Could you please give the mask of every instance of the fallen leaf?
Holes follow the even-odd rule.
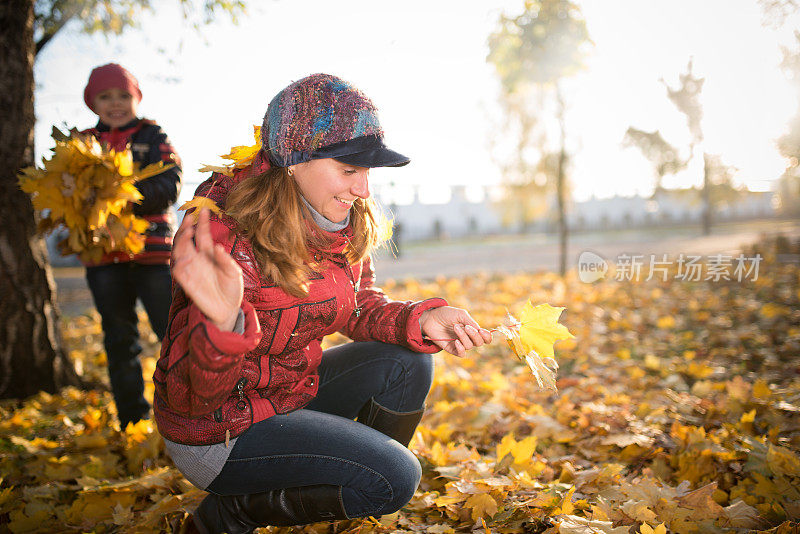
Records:
[[[558,532],[561,534],[628,534],[628,527],[613,527],[613,523],[609,521],[592,520],[573,515],[567,515],[562,517],[558,524]]]
[[[758,512],[754,507],[750,506],[740,499],[737,499],[730,505],[724,508],[725,525],[736,528],[756,528],[762,525],[762,520],[760,520]]]
[[[553,347],[555,341],[574,338],[565,326],[557,322],[565,307],[553,307],[548,304],[534,306],[528,301],[520,314],[520,336],[522,345],[526,355],[532,351],[544,358],[555,358]]]
[[[666,534],[667,532],[665,524],[661,523],[654,529],[647,524],[648,523],[643,523],[640,527],[640,534]]]
[[[470,508],[471,510],[471,516],[474,521],[478,521],[481,517],[486,516],[490,517],[497,513],[498,507],[497,503],[493,497],[487,493],[482,493],[471,496],[465,503],[465,507]]]

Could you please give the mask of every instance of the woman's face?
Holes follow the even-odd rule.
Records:
[[[305,198],[315,210],[332,222],[339,222],[345,219],[354,202],[359,198],[366,199],[370,196],[368,180],[369,168],[356,166],[343,163],[331,158],[308,161],[292,166],[294,178]]]
[[[117,88],[112,88],[101,92],[96,95],[93,101],[94,111],[98,116],[101,122],[113,128],[118,128],[123,126],[135,118],[138,101],[127,91]]]

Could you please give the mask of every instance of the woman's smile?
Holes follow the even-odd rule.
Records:
[[[339,222],[345,219],[356,200],[369,198],[370,194],[368,181],[369,169],[343,163],[331,158],[313,160],[295,165],[293,171],[293,175],[300,189],[303,196],[316,211],[332,222]]]

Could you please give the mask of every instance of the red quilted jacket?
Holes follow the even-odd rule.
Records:
[[[404,346],[419,352],[433,353],[439,350],[433,343],[423,340],[418,319],[424,310],[447,305],[443,299],[431,299],[416,303],[390,301],[374,283],[374,273],[369,260],[350,266],[343,253],[348,230],[329,234],[333,242],[329,250],[312,251],[322,268],[311,276],[308,297],[298,298],[290,295],[260,273],[248,240],[235,233],[233,220],[224,216],[211,218],[211,229],[214,240],[223,244],[243,270],[245,330],[243,334],[220,331],[192,304],[178,284],[174,284],[169,324],[153,379],[155,386],[154,412],[159,431],[168,439],[182,444],[205,445],[225,441],[227,432],[230,437],[239,435],[255,422],[303,407],[315,397],[318,387],[317,369],[322,355],[321,342],[323,336],[339,331],[356,341],[380,341]],[[237,180],[216,174],[198,188],[197,194],[213,198],[223,210],[228,190]],[[354,313],[356,293],[360,314]]]

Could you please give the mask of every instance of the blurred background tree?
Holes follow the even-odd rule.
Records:
[[[707,199],[709,210],[712,214],[716,212],[721,208],[734,203],[742,196],[742,189],[734,185],[733,178],[738,170],[735,166],[725,164],[721,156],[716,154],[704,153],[704,179],[706,182],[703,187],[708,191],[703,193],[703,198]]]
[[[34,82],[33,67],[36,55],[62,31],[117,35],[129,28],[137,26],[143,13],[155,9],[149,0],[4,0],[0,5],[0,104],[0,126],[0,294],[4,297],[0,310],[0,398],[21,398],[42,390],[52,392],[65,385],[78,383],[78,378],[62,347],[60,329],[55,301],[54,282],[43,239],[36,235],[36,222],[30,198],[18,188],[17,176],[19,169],[34,164]],[[228,16],[235,22],[238,15],[244,13],[245,0],[178,0],[183,9],[184,20],[196,28],[214,21],[218,15]]]
[[[690,58],[686,72],[679,75],[680,85],[676,88],[670,87],[666,82],[662,80],[667,90],[667,96],[681,113],[685,116],[690,135],[689,156],[687,163],[695,157],[695,151],[701,149],[704,138],[702,126],[703,109],[699,99],[704,82],[703,78],[694,77],[693,71],[693,62]],[[701,195],[703,207],[702,216],[702,230],[704,235],[710,234],[712,221],[712,208],[710,196],[710,180],[708,163],[704,153],[703,179],[701,190]]]
[[[501,101],[505,123],[500,129],[504,133],[489,140],[494,153],[503,153],[498,144],[511,141],[513,147],[510,153],[505,153],[500,157],[493,158],[503,177],[504,194],[500,202],[501,218],[504,225],[509,226],[518,225],[521,231],[526,232],[530,230],[533,222],[547,211],[547,177],[538,172],[540,153],[532,147],[541,147],[546,142],[536,127],[538,123],[536,116],[525,111],[530,95],[508,94]]]
[[[734,186],[732,178],[736,171],[734,167],[725,165],[720,156],[706,153],[703,149],[704,136],[702,127],[703,109],[700,100],[704,79],[695,76],[693,72],[693,63],[691,58],[687,65],[686,72],[679,74],[679,85],[674,88],[661,79],[667,90],[667,96],[686,120],[690,136],[687,158],[681,160],[678,149],[662,138],[660,131],[648,132],[633,127],[629,127],[623,140],[623,146],[637,146],[654,167],[656,193],[661,189],[664,176],[677,173],[686,169],[696,153],[703,154],[703,181],[698,193],[703,206],[701,221],[703,235],[710,234],[715,207],[734,201],[742,192]]]
[[[501,15],[496,30],[489,36],[489,53],[487,59],[495,68],[501,84],[500,103],[507,122],[504,131],[518,136],[514,153],[503,166],[504,176],[507,186],[507,195],[525,225],[541,207],[541,197],[554,191],[556,196],[560,251],[560,274],[565,274],[568,233],[566,216],[567,206],[567,166],[569,158],[567,150],[566,105],[563,81],[581,70],[587,48],[591,43],[585,21],[578,6],[569,0],[525,0],[523,12],[515,17]],[[548,127],[554,120],[555,128]]]
[[[679,150],[664,140],[659,131],[648,132],[629,126],[623,141],[623,146],[638,148],[647,160],[653,165],[654,173],[654,185],[656,192],[661,189],[664,176],[676,173],[685,169],[688,162],[679,158]]]
[[[139,28],[142,15],[147,12],[154,13],[152,0],[34,0],[34,25],[35,51],[37,55],[50,40],[70,22],[75,22],[77,30],[87,34],[121,35],[128,28]],[[185,20],[197,31],[203,24],[210,24],[220,15],[228,17],[236,24],[238,15],[245,13],[245,0],[203,0],[201,5],[194,0],[178,0]]]
[[[795,110],[794,116],[790,117],[787,124],[787,130],[777,141],[779,151],[786,160],[786,168],[778,183],[778,192],[782,203],[780,210],[784,215],[793,216],[800,216],[800,105]],[[777,29],[795,20],[800,7],[798,0],[759,0],[763,15],[762,23],[766,26]],[[793,85],[800,102],[800,31],[795,30],[792,46],[782,47],[782,59],[781,66],[787,78]]]
[[[758,0],[758,3],[761,7],[763,16],[762,24],[775,28],[782,26],[789,17],[797,12],[800,7],[798,0]]]
[[[779,181],[778,187],[782,203],[781,210],[785,215],[800,216],[800,108],[799,106],[794,115],[789,119],[786,132],[779,138],[777,142],[780,153],[786,158],[786,168]],[[792,83],[800,101],[800,32],[795,31],[795,42],[793,47],[784,47],[782,51],[783,57],[781,65],[787,77]]]

